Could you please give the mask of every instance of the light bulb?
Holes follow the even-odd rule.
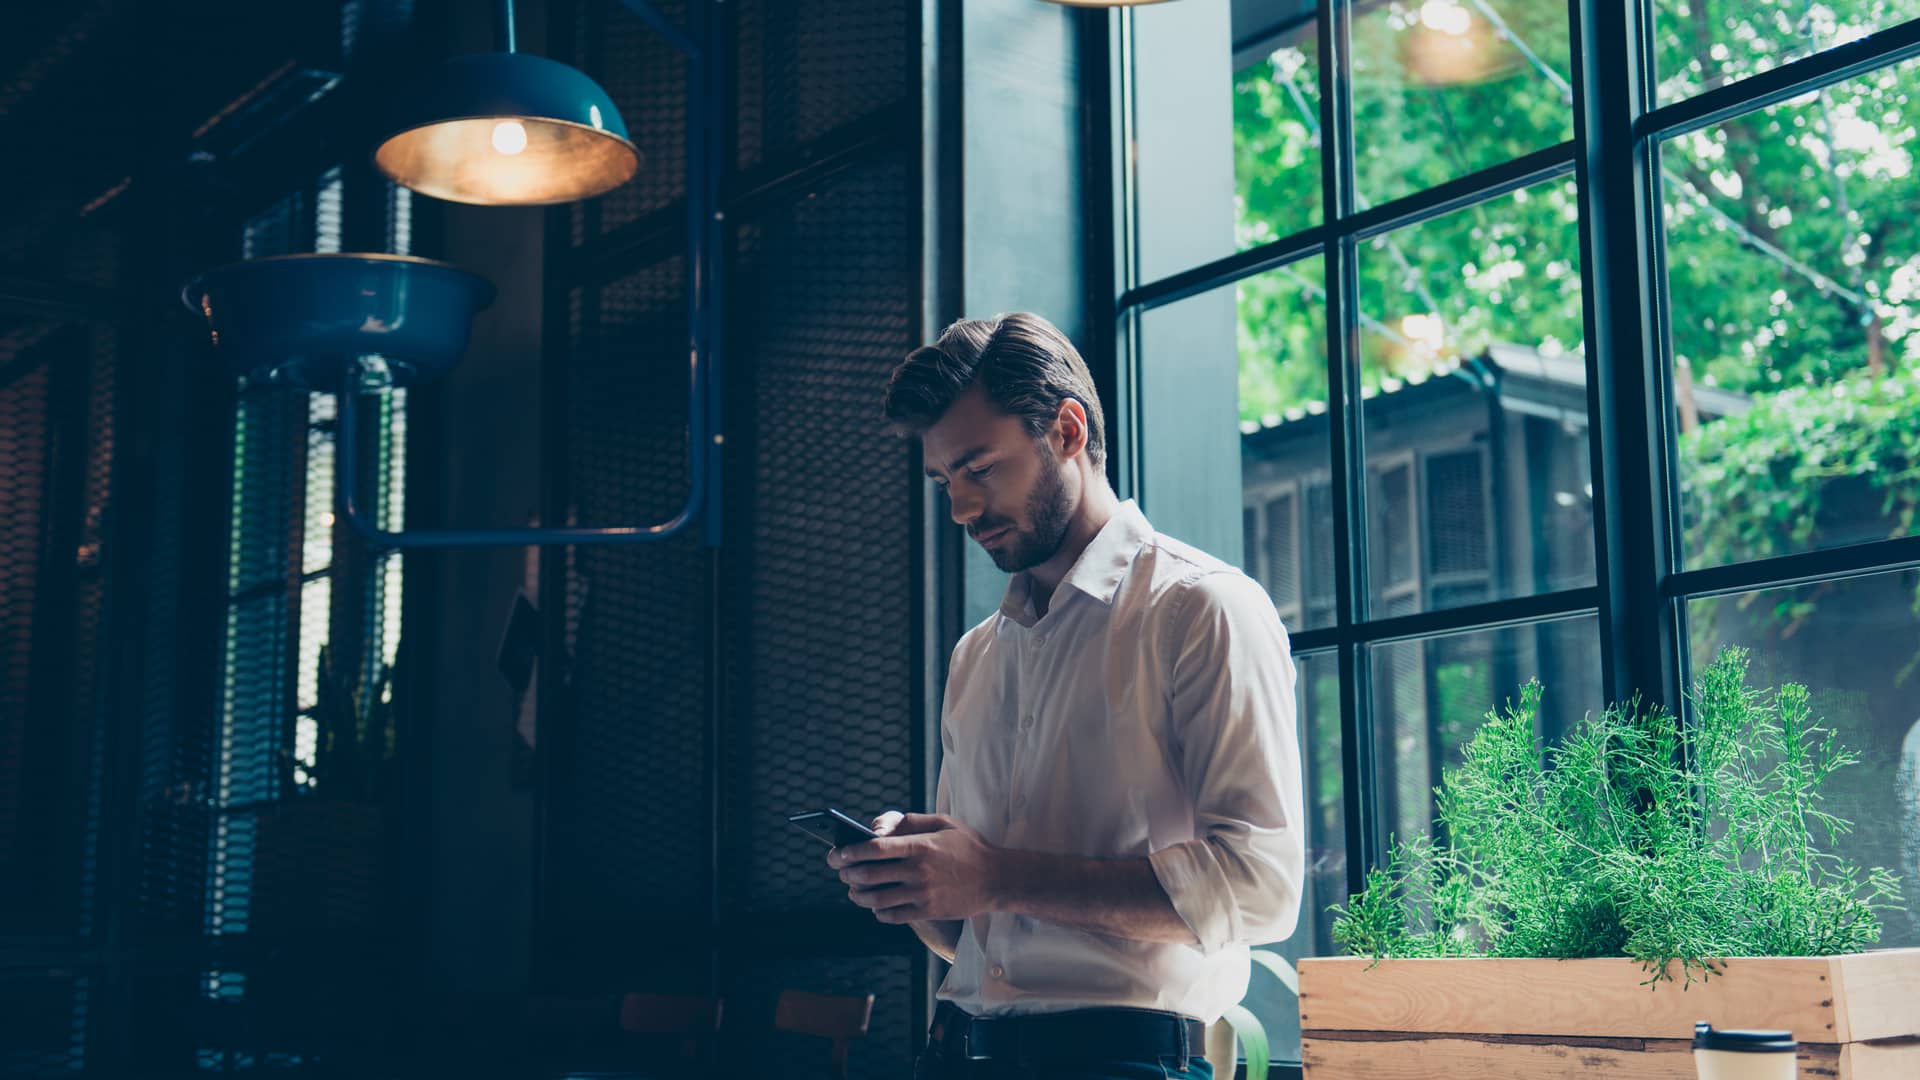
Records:
[[[1452,0],[1430,0],[1421,7],[1420,20],[1430,29],[1457,36],[1466,34],[1471,27],[1472,17],[1465,7]]]
[[[503,154],[512,155],[522,152],[527,146],[527,134],[523,125],[515,120],[504,120],[497,124],[492,131],[491,141],[495,150]]]

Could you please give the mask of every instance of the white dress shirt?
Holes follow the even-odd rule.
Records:
[[[1284,940],[1295,927],[1304,879],[1302,776],[1295,724],[1295,674],[1286,633],[1265,591],[1242,571],[1155,531],[1132,501],[1124,503],[1069,570],[1044,615],[1037,617],[1026,572],[1013,576],[999,612],[966,633],[953,652],[944,701],[936,809],[972,827],[994,846],[1080,856],[1145,857],[1199,945],[1142,942],[996,911],[965,920],[955,947],[956,959],[937,996],[975,1015],[1014,1015],[1110,1005],[1165,1010],[1212,1022],[1244,996],[1250,972],[1249,945]]]

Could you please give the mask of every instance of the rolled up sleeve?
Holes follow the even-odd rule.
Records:
[[[1304,882],[1302,779],[1295,713],[1295,673],[1287,635],[1267,595],[1255,581],[1239,573],[1215,572],[1197,577],[1180,596],[1167,625],[1171,664],[1167,694],[1178,767],[1195,807],[1195,838],[1151,852],[1150,862],[1162,887],[1207,954],[1226,947],[1280,941],[1291,934],[1297,922]]]

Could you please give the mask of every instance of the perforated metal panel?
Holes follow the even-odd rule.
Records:
[[[68,327],[0,335],[0,530],[0,935],[58,950],[94,930],[103,779],[105,671],[103,541],[114,442],[112,338],[107,334]],[[0,1076],[47,1077],[71,1074],[85,1067],[94,970],[92,965],[55,963],[0,977]]]
[[[141,937],[163,937],[198,931],[201,920],[209,814],[205,803],[213,727],[202,715],[183,715],[180,706],[181,663],[187,650],[180,633],[148,633],[142,675],[137,756],[138,849],[137,891],[131,914],[131,934]],[[188,498],[182,439],[175,426],[185,422],[186,387],[178,385],[159,401],[155,458],[150,464],[152,492],[140,563],[145,595],[128,599],[143,606],[142,621],[150,628],[182,627],[183,528]]]
[[[561,954],[542,958],[570,987],[611,983],[639,989],[699,989],[727,996],[727,1048],[745,1062],[779,1062],[783,1075],[827,1075],[827,1045],[771,1032],[772,1002],[781,988],[876,995],[873,1032],[852,1051],[854,1076],[905,1076],[917,1041],[911,947],[863,957],[859,941],[796,937],[769,948],[728,949],[743,929],[802,915],[810,926],[861,925],[816,845],[785,825],[788,812],[828,802],[864,813],[907,804],[914,791],[914,482],[908,445],[883,432],[878,406],[887,373],[913,345],[919,290],[916,144],[816,182],[788,187],[734,211],[724,285],[725,543],[716,556],[692,538],[634,549],[580,548],[566,556],[566,582],[546,582],[544,604],[563,611],[570,666],[561,719],[543,713],[542,746],[552,748],[545,850],[546,937]],[[688,343],[680,259],[576,283],[550,314],[569,327],[564,393],[569,517],[584,525],[657,520],[676,510],[686,492],[685,401]],[[754,0],[726,6],[740,137],[732,160],[782,173],[803,167],[816,151],[805,143],[912,97],[918,44],[912,7],[880,2],[780,4]],[[577,55],[609,85],[643,147],[656,136],[679,149],[684,74],[650,32],[625,35],[617,5],[582,0],[571,28]],[[673,203],[681,194],[681,158],[649,150],[636,187],[573,215],[575,244]],[[718,885],[723,925],[707,933],[709,890]],[[707,812],[710,782],[720,785],[721,822]],[[713,955],[723,963],[717,987],[706,980]],[[707,740],[718,732],[722,757],[710,760]],[[719,865],[709,847],[719,824]]]
[[[591,202],[578,204],[573,210],[575,243],[591,236],[590,224],[597,216],[599,232],[614,230],[685,197],[686,157],[686,100],[687,60],[671,44],[616,0],[579,0],[574,21],[575,55],[586,58],[586,69],[595,74],[618,108],[641,155],[641,166],[634,180]],[[656,0],[655,8],[676,25],[685,26],[685,0]]]
[[[737,11],[736,95],[738,136],[736,161],[743,170],[788,156],[805,144],[907,98],[913,91],[917,74],[916,5],[890,0],[744,0],[731,6]]]
[[[693,535],[641,548],[591,547],[577,549],[570,564],[570,607],[576,609],[567,747],[552,777],[555,928],[579,946],[578,961],[596,965],[631,960],[660,929],[635,919],[639,912],[671,912],[705,926],[711,829],[704,792],[707,769],[709,596],[708,555]],[[688,484],[685,447],[687,347],[683,260],[676,257],[583,293],[577,301],[567,390],[568,474],[573,517],[582,524],[630,524],[665,519],[681,506]]]
[[[27,335],[24,348],[0,341],[0,495],[6,520],[0,527],[0,935],[66,937],[84,932],[91,924],[102,741],[97,678],[103,592],[99,570],[100,532],[112,440],[110,396],[103,405],[93,397],[111,393],[111,380],[92,386],[96,366],[112,364],[110,351],[98,357],[92,336],[71,326],[57,332]]]
[[[0,501],[7,509],[0,517],[0,867],[16,867],[27,838],[23,834],[28,704],[34,618],[47,463],[47,371],[42,363],[0,385]],[[17,889],[22,877],[16,872],[13,883],[0,888]]]
[[[97,914],[100,848],[106,764],[106,733],[116,701],[111,662],[118,645],[108,635],[107,533],[115,461],[117,336],[103,327],[85,333],[89,373],[85,452],[87,457],[81,497],[81,519],[74,556],[75,568],[74,592],[75,616],[71,678],[74,723],[91,733],[75,760],[84,779],[71,793],[73,809],[81,822],[75,931],[82,935],[93,932]]]
[[[722,584],[729,695],[727,900],[745,909],[794,911],[844,906],[844,888],[821,864],[819,847],[787,826],[783,816],[796,808],[834,804],[860,815],[906,805],[912,791],[911,670],[913,659],[910,447],[884,430],[877,411],[886,375],[910,347],[916,279],[912,248],[898,239],[912,234],[912,185],[907,166],[889,161],[840,175],[790,206],[767,209],[744,234],[732,301],[732,358],[750,381],[736,399],[747,445],[729,457],[728,547]]]
[[[0,1078],[49,1078],[71,1076],[84,1067],[91,991],[89,979],[52,976],[0,976]]]

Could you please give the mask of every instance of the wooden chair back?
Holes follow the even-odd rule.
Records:
[[[874,995],[852,996],[825,995],[790,989],[781,992],[776,1005],[774,1025],[779,1030],[830,1039],[835,1075],[844,1080],[848,1075],[848,1059],[851,1040],[867,1035]]]
[[[631,992],[622,997],[619,1010],[619,1026],[625,1033],[652,1036],[681,1036],[682,1056],[690,1060],[699,1057],[703,1043],[713,1038],[720,1029],[724,1003],[720,999],[699,996],[651,994]]]

